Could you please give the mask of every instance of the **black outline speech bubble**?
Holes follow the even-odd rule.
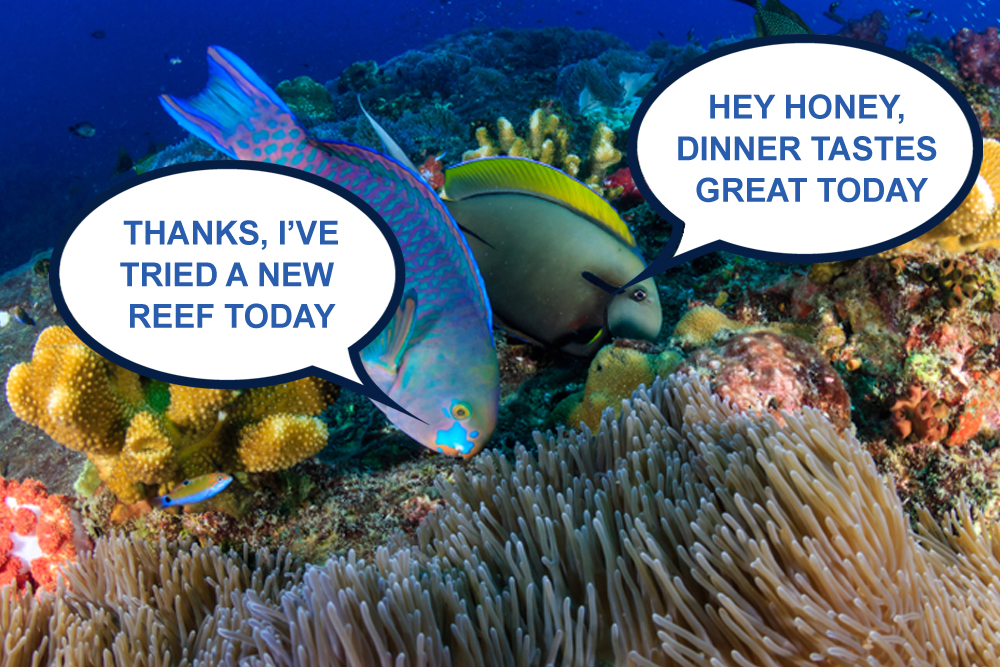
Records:
[[[165,382],[200,388],[245,389],[276,385],[311,376],[320,377],[422,421],[397,404],[372,381],[360,360],[360,351],[370,343],[384,330],[396,312],[402,297],[405,279],[405,269],[401,247],[390,227],[374,209],[357,195],[331,181],[295,168],[259,162],[214,160],[176,165],[159,169],[128,180],[97,196],[84,207],[77,218],[65,227],[52,253],[49,280],[53,299],[64,321],[85,344],[103,357],[138,374]],[[291,177],[321,187],[347,201],[362,212],[379,230],[388,243],[395,264],[396,280],[389,304],[377,323],[363,336],[348,348],[353,368],[363,383],[358,383],[323,369],[312,366],[280,375],[242,380],[206,380],[176,375],[148,368],[131,361],[100,344],[76,321],[62,294],[59,278],[61,258],[68,240],[80,224],[99,207],[117,195],[151,181],[183,173],[218,169],[260,171]]]
[[[672,72],[647,94],[638,108],[630,126],[628,148],[633,180],[651,207],[673,225],[670,237],[658,255],[641,273],[622,288],[626,288],[650,277],[714,251],[725,251],[756,259],[786,263],[808,263],[841,261],[875,254],[901,245],[932,229],[958,208],[977,179],[982,161],[982,135],[974,113],[957,88],[941,75],[925,64],[887,47],[849,38],[817,35],[793,35],[758,38],[720,48],[705,54]],[[686,224],[661,203],[646,182],[639,166],[638,153],[638,134],[641,123],[649,109],[662,92],[682,77],[701,66],[720,58],[744,51],[774,45],[799,43],[824,44],[864,50],[891,58],[924,74],[952,97],[964,114],[972,130],[973,156],[969,174],[958,192],[944,208],[924,223],[899,236],[871,246],[836,252],[812,254],[796,254],[772,252],[747,248],[720,239],[690,250],[679,256],[673,256],[680,244]]]

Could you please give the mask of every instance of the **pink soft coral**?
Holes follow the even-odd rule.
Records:
[[[1000,59],[997,54],[1000,50],[1000,40],[997,27],[988,27],[984,33],[976,33],[967,28],[963,28],[949,40],[948,45],[952,50],[958,63],[961,74],[964,78],[975,82],[992,86],[1000,86]]]

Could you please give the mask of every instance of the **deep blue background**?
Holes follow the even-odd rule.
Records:
[[[185,134],[161,109],[156,96],[166,91],[186,98],[202,89],[206,79],[205,48],[218,43],[241,55],[270,85],[305,74],[321,82],[333,79],[353,61],[373,59],[380,63],[407,50],[473,26],[528,28],[561,25],[608,30],[642,50],[654,38],[682,44],[690,27],[703,45],[716,37],[752,33],[752,9],[733,0],[554,0],[550,2],[519,0],[400,0],[396,3],[367,0],[351,3],[310,0],[197,0],[134,0],[49,0],[42,11],[22,2],[6,2],[0,29],[0,71],[4,108],[0,130],[0,226],[7,228],[0,254],[0,272],[27,260],[32,251],[53,246],[59,228],[92,196],[110,186],[119,144],[136,157],[144,154],[149,140],[171,143]],[[891,21],[889,46],[902,47],[910,29],[947,38],[962,26],[979,30],[1000,23],[1000,0],[958,0],[929,2],[844,0],[836,12],[846,18],[857,18],[877,8]],[[786,0],[817,33],[833,33],[840,27],[822,15],[830,0]],[[97,135],[89,140],[74,136],[66,128],[83,120],[97,127]],[[926,25],[904,17],[913,6],[936,12],[933,22]],[[104,40],[90,37],[96,29],[107,32]],[[165,56],[180,57],[180,65],[170,65]]]

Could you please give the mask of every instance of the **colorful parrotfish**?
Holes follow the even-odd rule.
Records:
[[[479,451],[491,436],[497,420],[499,389],[498,363],[492,336],[491,311],[483,283],[469,247],[443,204],[420,177],[388,156],[352,144],[320,141],[310,137],[282,100],[247,64],[223,47],[209,47],[209,82],[203,92],[185,101],[165,94],[159,98],[167,112],[188,131],[235,159],[259,161],[295,167],[326,178],[354,192],[375,209],[393,230],[402,248],[406,275],[403,301],[386,330],[360,354],[368,375],[386,394],[420,421],[377,403],[395,425],[432,450],[454,456],[470,457]]]
[[[223,473],[210,473],[186,480],[166,494],[153,499],[151,504],[155,507],[162,508],[171,506],[197,503],[209,499],[222,492],[234,480],[230,475]]]

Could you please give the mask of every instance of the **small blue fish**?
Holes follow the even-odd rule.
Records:
[[[11,308],[10,313],[17,322],[29,326],[35,326],[35,322],[28,314],[23,307],[18,305]]]
[[[197,503],[211,498],[223,491],[234,479],[229,475],[224,473],[210,473],[186,480],[176,487],[168,494],[154,498],[151,502],[154,507],[163,508],[178,505]]]

